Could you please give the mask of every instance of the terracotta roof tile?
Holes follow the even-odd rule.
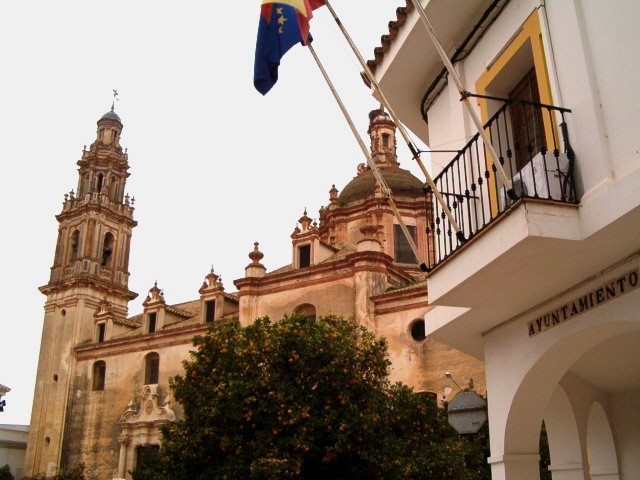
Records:
[[[396,10],[396,21],[390,21],[388,25],[389,33],[381,36],[381,46],[374,48],[374,58],[367,61],[367,64],[372,73],[375,73],[377,67],[382,61],[386,52],[387,52],[402,26],[405,24],[407,16],[414,8],[411,0],[405,0],[405,6],[398,7]],[[365,76],[365,83],[368,83]]]

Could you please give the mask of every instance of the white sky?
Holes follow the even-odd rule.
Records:
[[[140,223],[133,231],[129,287],[140,296],[130,304],[130,315],[140,313],[145,295],[156,279],[169,305],[194,299],[211,265],[222,277],[227,293],[236,291],[233,280],[243,277],[254,242],[258,240],[268,272],[291,262],[291,233],[306,207],[311,218],[317,218],[319,208],[327,204],[332,183],[340,190],[355,176],[357,164],[366,161],[308,50],[295,45],[283,58],[278,84],[264,97],[253,88],[253,66],[260,0],[227,2],[188,0],[178,2],[156,1],[37,0],[5,2],[0,6],[0,134],[2,215],[0,296],[3,313],[0,323],[0,383],[10,388],[0,424],[29,424],[45,301],[37,288],[47,283],[53,259],[58,224],[54,216],[60,213],[64,194],[77,187],[77,165],[83,147],[95,140],[96,122],[111,106],[113,88],[120,93],[115,107],[124,125],[121,145],[128,148],[131,174],[126,191],[136,199],[134,218]],[[317,9],[312,24],[314,46],[367,145],[368,112],[379,106],[360,78],[361,68],[326,8]],[[366,60],[370,60],[398,6],[405,4],[399,0],[332,0],[332,5]],[[400,137],[398,147],[400,165],[423,178]]]

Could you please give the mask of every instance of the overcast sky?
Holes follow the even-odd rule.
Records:
[[[221,276],[227,293],[236,292],[233,280],[243,277],[254,242],[259,241],[268,272],[291,262],[291,233],[306,207],[310,217],[317,218],[320,206],[327,205],[333,183],[340,191],[356,174],[356,166],[366,161],[308,50],[298,44],[284,56],[277,85],[264,97],[253,88],[253,66],[260,1],[151,1],[37,0],[5,2],[0,7],[0,135],[2,214],[1,257],[0,384],[10,387],[0,424],[29,424],[43,319],[45,297],[37,289],[49,281],[58,227],[55,217],[61,210],[64,194],[77,188],[77,166],[83,147],[95,141],[96,121],[111,108],[113,88],[120,93],[114,107],[124,124],[121,144],[128,149],[131,175],[126,190],[135,200],[137,227],[133,230],[129,287],[140,296],[129,304],[130,316],[141,312],[145,296],[156,280],[170,305],[198,298],[198,290],[211,267]],[[311,24],[315,48],[367,145],[368,112],[379,106],[360,78],[361,68],[326,7],[317,10]],[[405,4],[399,0],[332,0],[332,5],[366,60],[371,58],[398,6]],[[401,166],[423,179],[404,142],[398,141]]]

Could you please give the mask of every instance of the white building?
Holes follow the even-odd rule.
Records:
[[[14,425],[0,424],[0,467],[9,466],[11,474],[18,480],[23,479],[23,468],[28,436],[29,425]],[[4,405],[3,397],[12,390],[0,383],[0,412],[2,412]]]
[[[636,0],[421,0],[427,15],[484,124],[515,193],[524,198],[514,201],[507,197],[504,178],[493,167],[457,89],[449,77],[411,0],[406,1],[369,64],[398,118],[432,150],[435,179],[468,241],[459,243],[439,205],[432,223],[431,272],[428,278],[429,302],[437,307],[426,314],[427,336],[485,360],[486,367],[493,479],[539,479],[539,438],[543,421],[548,434],[553,479],[640,479],[640,121],[640,66],[637,52],[640,3]]]

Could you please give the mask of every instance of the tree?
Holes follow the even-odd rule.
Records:
[[[33,480],[46,478],[52,480],[85,480],[84,472],[86,467],[84,463],[80,461],[80,463],[72,465],[66,469],[62,472],[52,477],[48,477],[43,473],[38,474],[33,477],[25,477],[23,480],[30,480],[33,478]],[[1,475],[0,479],[2,479]]]
[[[0,480],[14,480],[15,477],[11,474],[10,466],[7,464],[1,467],[0,468]]]
[[[190,360],[184,362],[184,375],[172,378],[170,383],[174,396],[184,410],[183,419],[163,428],[163,441],[157,462],[132,472],[135,480],[156,478],[171,479],[337,479],[370,478],[396,479],[469,478],[464,466],[465,444],[447,423],[445,415],[428,396],[415,394],[408,386],[390,383],[386,342],[352,321],[337,317],[325,317],[316,321],[296,315],[272,323],[266,316],[246,328],[235,322],[214,324],[206,335],[196,337]]]

